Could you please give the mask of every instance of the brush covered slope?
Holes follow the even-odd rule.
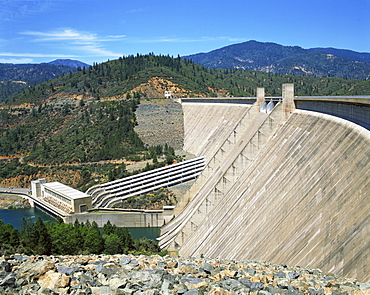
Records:
[[[0,64],[0,102],[19,93],[46,81],[48,81],[72,72],[72,73],[77,71],[77,68],[71,66],[66,64],[50,63],[48,64],[45,63],[41,64]]]
[[[346,78],[367,79],[370,77],[370,63],[367,55],[354,52],[349,52],[342,50],[336,50],[322,49],[312,50],[304,49],[298,46],[285,46],[270,42],[266,43],[254,41],[247,41],[247,42],[231,45],[205,53],[200,53],[183,57],[209,68],[216,69],[227,69],[258,70],[278,74],[289,74],[319,77],[329,76]]]
[[[280,95],[281,84],[289,82],[296,85],[295,94],[300,95],[358,95],[370,93],[370,82],[362,80],[326,77],[322,78],[288,75],[277,75],[258,71],[224,70],[209,69],[187,60],[183,60],[179,57],[175,58],[167,56],[155,56],[150,54],[124,57],[100,64],[95,64],[87,69],[83,69],[75,73],[70,73],[61,77],[42,84],[7,100],[6,104],[11,105],[23,103],[31,103],[36,105],[46,103],[54,103],[65,100],[82,99],[119,99],[135,97],[164,98],[164,91],[172,91],[175,97],[204,97],[227,96],[254,96],[256,87],[266,87],[266,95]]]
[[[74,103],[66,103],[58,105],[52,104],[41,105],[35,109],[25,106],[0,110],[0,154],[3,160],[0,164],[0,180],[2,186],[27,186],[33,178],[47,177],[77,187],[81,187],[92,181],[93,174],[102,176],[110,173],[117,177],[124,176],[126,171],[123,159],[140,156],[146,150],[143,143],[134,130],[136,121],[134,112],[139,101],[135,99],[113,102],[109,101],[86,104],[81,101]],[[97,165],[99,161],[104,161]]]

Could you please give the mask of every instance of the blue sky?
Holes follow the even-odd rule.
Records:
[[[114,59],[124,55],[153,53],[173,56],[207,52],[225,46],[250,40],[276,43],[289,46],[300,46],[304,48],[319,47],[333,47],[363,52],[370,52],[370,0],[205,0],[159,0],[0,0],[0,63],[34,63],[47,62],[57,59],[76,59],[90,64]]]

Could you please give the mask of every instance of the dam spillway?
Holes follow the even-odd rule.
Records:
[[[261,112],[261,105],[265,99],[263,90],[259,89],[255,103],[232,105],[183,101],[185,132],[184,148],[200,156],[206,156],[206,167],[175,210],[175,219],[163,228],[159,239],[161,247],[180,252],[181,256],[203,256],[212,258],[267,260],[274,263],[283,263],[313,267],[366,281],[370,279],[369,255],[370,251],[370,130],[345,119],[315,111],[297,109],[292,84],[284,84],[283,89],[283,100],[275,104],[271,113]],[[368,125],[370,114],[363,111],[361,121]],[[365,98],[360,104],[368,109],[370,100]]]

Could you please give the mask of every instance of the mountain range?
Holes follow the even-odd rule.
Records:
[[[351,50],[332,48],[333,47],[325,48],[317,47],[319,48],[311,48],[307,50],[314,51],[320,51],[329,54],[335,55],[349,60],[365,62],[370,62],[370,53],[364,52],[356,52]]]
[[[77,60],[65,59],[59,59],[52,61],[47,64],[58,65],[66,66],[74,68],[88,68],[90,65],[87,64]]]
[[[211,69],[230,69],[255,70],[284,75],[301,75],[317,77],[329,76],[356,79],[366,79],[370,78],[370,53],[361,53],[348,50],[329,48],[318,48],[304,49],[298,46],[285,46],[269,42],[265,43],[252,40],[245,42],[228,46],[205,53],[199,53],[182,57]]]
[[[173,58],[166,56],[157,56],[150,54],[124,57],[99,64],[95,64],[87,69],[83,69],[43,83],[35,87],[31,87],[26,91],[7,99],[4,104],[18,105],[22,103],[42,104],[46,103],[56,103],[60,101],[79,99],[88,100],[136,98],[163,98],[165,91],[172,91],[174,97],[209,97],[238,96],[245,97],[254,96],[256,87],[265,87],[266,95],[273,96],[280,95],[281,84],[289,82],[295,84],[295,95],[365,95],[370,93],[370,80],[350,79],[331,77],[318,78],[299,75],[280,75],[268,73],[261,71],[245,71],[233,69],[209,69],[187,59]]]
[[[266,72],[271,74],[288,75],[294,75],[316,77],[335,77],[365,80],[369,79],[370,75],[370,53],[362,53],[349,50],[333,48],[318,48],[304,49],[298,46],[285,46],[269,42],[265,43],[251,40],[246,42],[228,46],[205,53],[199,53],[182,57],[182,59],[192,60],[195,63],[210,69],[230,69],[249,70]],[[0,102],[21,92],[39,84],[79,70],[88,69],[90,65],[76,60],[64,59],[58,59],[48,63],[34,64],[0,64]],[[124,77],[128,74],[122,74]]]
[[[48,63],[34,64],[0,64],[0,102],[11,96],[15,95],[31,87],[46,81],[57,78],[64,75],[75,72],[79,69],[88,68],[89,65],[79,61],[66,59],[59,59]]]

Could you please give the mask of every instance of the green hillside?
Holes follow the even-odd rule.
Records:
[[[29,88],[30,87],[35,86],[41,83],[55,78],[71,72],[75,72],[78,70],[73,67],[64,65],[52,64],[42,63],[44,64],[0,64],[0,102]]]
[[[33,103],[37,105],[43,103],[54,103],[67,99],[94,99],[109,98],[144,97],[155,98],[164,97],[164,90],[172,90],[176,97],[183,97],[200,96],[204,97],[225,96],[254,96],[256,87],[265,87],[267,95],[281,95],[281,84],[289,82],[295,84],[295,91],[297,95],[358,95],[370,93],[369,81],[352,79],[324,77],[320,78],[289,75],[278,75],[257,71],[244,71],[232,69],[209,69],[187,60],[166,56],[139,55],[126,57],[100,64],[95,64],[89,68],[65,75],[59,78],[43,83],[7,100],[5,104]]]
[[[277,75],[256,71],[224,70],[209,69],[178,57],[149,55],[125,57],[104,63],[45,82],[11,98],[4,102],[0,112],[0,164],[0,186],[27,186],[32,179],[46,177],[50,180],[57,180],[81,189],[91,186],[96,180],[103,181],[111,180],[128,175],[125,163],[130,160],[140,161],[151,159],[144,169],[151,169],[160,165],[157,157],[162,155],[165,160],[162,165],[173,160],[173,149],[166,146],[146,147],[133,129],[136,124],[135,111],[142,98],[163,98],[165,90],[172,90],[175,97],[254,96],[256,87],[266,87],[266,95],[281,95],[281,84],[289,82],[295,84],[295,94],[300,95],[358,95],[370,93],[370,81],[355,80],[340,78],[319,78],[288,75]]]
[[[335,50],[327,52],[304,49],[298,46],[285,46],[274,43],[268,42],[247,41],[242,43],[231,45],[205,53],[201,53],[185,56],[186,59],[190,59],[199,64],[212,69],[229,69],[256,70],[284,75],[290,74],[317,77],[323,77],[327,76],[358,79],[366,80],[370,78],[370,63],[365,61],[367,56],[363,54],[352,52],[346,52],[343,50]],[[352,59],[359,58],[356,60]]]

